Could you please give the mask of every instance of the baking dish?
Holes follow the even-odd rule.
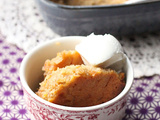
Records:
[[[71,35],[87,35],[91,33],[100,34],[109,33],[113,35],[119,35],[138,34],[146,32],[152,32],[160,30],[160,1],[158,0],[151,0],[153,1],[148,0],[137,3],[121,4],[117,5],[113,5],[91,6],[75,6],[63,5],[57,4],[48,0],[35,0],[45,21],[52,30],[62,36]]]

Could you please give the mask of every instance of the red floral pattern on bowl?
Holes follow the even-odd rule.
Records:
[[[25,97],[27,101],[26,101],[29,112],[34,116],[33,120],[99,120],[99,118],[105,118],[108,120],[114,120],[111,118],[115,118],[113,116],[117,114],[118,113],[119,115],[116,120],[121,120],[124,114],[126,108],[126,104],[127,98],[128,95],[126,95],[121,99],[118,101],[114,103],[109,106],[98,109],[87,111],[72,111],[59,109],[51,106],[48,106],[39,101],[34,98],[24,89]]]

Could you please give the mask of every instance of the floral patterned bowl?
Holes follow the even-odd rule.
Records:
[[[71,50],[75,48],[75,45],[79,43],[84,37],[80,36],[71,36],[69,37],[65,37],[57,38],[51,41],[49,41],[38,46],[25,56],[24,60],[22,62],[20,69],[20,77],[24,92],[24,95],[26,102],[27,107],[32,119],[35,120],[121,120],[124,115],[128,93],[131,87],[133,80],[133,70],[130,62],[128,58],[126,56],[126,61],[125,61],[123,69],[126,74],[126,85],[124,89],[118,96],[111,100],[105,103],[93,106],[87,107],[68,107],[51,103],[41,98],[34,93],[38,90],[39,84],[43,79],[43,73],[41,69],[46,59],[50,59],[56,56],[57,52],[59,52],[63,50]]]

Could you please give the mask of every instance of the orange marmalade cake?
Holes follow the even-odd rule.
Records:
[[[95,105],[103,103],[112,99],[118,95],[123,89],[125,86],[124,73],[119,74],[113,70],[108,69],[104,69],[97,67],[82,64],[81,58],[77,57],[79,53],[75,51],[64,51],[60,53],[58,53],[57,57],[56,57],[51,60],[47,60],[44,65],[43,70],[46,72],[44,82],[43,80],[40,84],[39,90],[36,93],[37,95],[46,100],[53,103],[66,106],[77,107],[83,107]],[[69,62],[64,62],[69,60],[68,59],[68,58],[74,58]],[[76,57],[71,55],[73,55],[76,54]],[[63,56],[64,52],[66,54]],[[62,64],[57,64],[57,63],[61,63]],[[70,54],[73,53],[75,54]],[[52,66],[51,68],[49,67]]]
[[[108,5],[117,4],[121,4],[127,1],[128,0],[50,0],[56,3],[68,5]]]

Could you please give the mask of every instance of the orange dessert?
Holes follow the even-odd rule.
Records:
[[[57,56],[51,60],[46,60],[43,68],[41,69],[46,72],[43,74],[46,75],[52,73],[50,72],[57,70],[57,68],[62,68],[69,65],[79,65],[83,64],[83,62],[80,55],[77,51],[73,50],[69,50],[71,51],[64,51],[57,53]]]
[[[56,3],[68,5],[110,5],[117,4],[121,4],[127,1],[128,0],[50,0]]]
[[[101,104],[110,100],[117,96],[123,89],[125,85],[124,73],[118,73],[113,70],[107,69],[103,69],[99,67],[95,67],[91,65],[84,65],[80,56],[78,52],[74,51],[64,51],[62,52],[57,54],[57,57],[56,57],[51,60],[47,60],[44,65],[43,69],[45,72],[45,80],[40,83],[40,87],[36,94],[42,98],[50,102],[61,105],[75,107],[83,107]]]

